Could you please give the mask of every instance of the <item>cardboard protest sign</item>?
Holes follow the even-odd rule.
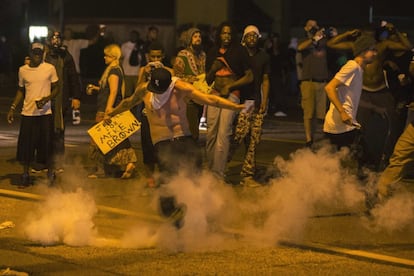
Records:
[[[108,124],[103,121],[99,122],[88,130],[88,133],[104,155],[115,147],[134,133],[139,130],[141,124],[129,110],[122,113],[116,115],[111,118],[111,123]]]

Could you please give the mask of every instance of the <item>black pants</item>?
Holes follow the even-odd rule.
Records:
[[[187,174],[195,174],[200,173],[202,164],[202,158],[200,148],[195,141],[191,136],[183,136],[170,140],[166,140],[158,142],[154,145],[155,153],[158,163],[160,173],[165,177],[170,177],[176,175],[181,172],[185,172]]]
[[[187,102],[187,118],[189,123],[189,127],[193,137],[196,141],[199,139],[199,125],[200,121],[203,111],[203,105],[200,105],[190,100],[188,104]]]
[[[158,162],[158,167],[161,174],[161,185],[166,184],[171,177],[178,175],[178,173],[182,172],[186,175],[191,176],[197,175],[201,172],[202,162],[202,157],[200,149],[196,142],[191,136],[183,136],[170,140],[166,140],[158,142],[154,146]],[[178,207],[174,196],[160,196],[159,201],[162,215],[169,217]]]
[[[372,92],[362,91],[360,102],[357,115],[357,121],[363,126],[361,145],[362,143],[363,151],[362,161],[365,166],[380,171],[385,168],[392,153],[400,131],[398,130],[397,115],[395,108],[395,102],[390,90],[386,88],[380,91]],[[386,113],[383,117],[371,108],[367,108],[360,103],[367,102],[378,107],[385,109]]]
[[[325,136],[329,139],[331,144],[336,146],[337,150],[339,150],[343,147],[353,148],[351,147],[356,143],[357,135],[359,135],[358,130],[354,129],[354,130],[339,134],[325,133]]]

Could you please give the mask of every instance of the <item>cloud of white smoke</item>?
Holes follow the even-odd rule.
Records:
[[[401,231],[408,227],[413,225],[414,217],[414,194],[407,192],[403,193],[398,193],[393,196],[387,200],[382,204],[378,205],[370,211],[372,216],[366,225],[368,226],[370,230],[377,231],[385,230],[389,233],[396,231]]]
[[[173,179],[167,186],[170,193],[176,195],[177,203],[184,203],[187,207],[184,227],[178,231],[178,235],[159,235],[160,246],[167,244],[169,248],[176,246],[183,250],[206,250],[225,247],[234,245],[235,241],[240,239],[251,244],[272,246],[281,239],[298,237],[303,230],[309,217],[315,214],[315,209],[318,205],[353,208],[364,201],[364,195],[355,176],[348,173],[341,163],[349,153],[345,150],[334,154],[328,147],[322,149],[315,153],[307,149],[296,151],[288,161],[277,156],[274,163],[280,173],[280,178],[272,179],[268,186],[256,189],[246,188],[240,191],[226,184],[219,182],[213,177],[207,173],[195,179],[180,177]],[[169,244],[170,238],[179,240]]]
[[[82,189],[78,188],[75,192],[63,192],[55,189],[51,190],[46,199],[39,207],[38,209],[29,214],[25,226],[24,232],[30,240],[38,242],[45,245],[60,243],[76,246],[88,245],[96,236],[96,232],[94,227],[93,218],[97,211],[94,199],[89,194],[85,193]]]
[[[127,248],[141,248],[156,247],[176,251],[197,251],[220,250],[249,245],[264,246],[273,246],[279,241],[296,239],[301,237],[310,217],[339,209],[350,212],[361,211],[365,197],[363,189],[366,189],[353,173],[343,166],[349,151],[332,152],[329,147],[324,147],[315,152],[305,149],[300,149],[293,153],[287,161],[277,156],[273,162],[279,176],[270,180],[268,185],[258,188],[236,188],[219,180],[206,171],[192,178],[182,175],[173,178],[160,189],[160,193],[166,192],[175,196],[177,204],[184,204],[187,208],[183,227],[178,230],[167,220],[163,223],[148,222],[131,219],[135,226],[123,229],[120,238],[110,239],[99,237],[93,219],[97,212],[97,207],[92,196],[80,188],[71,188],[74,192],[64,192],[53,189],[47,196],[47,200],[28,218],[25,229],[25,233],[29,239],[46,245],[60,243],[76,246],[90,245],[97,246],[111,246]],[[410,224],[414,217],[414,195],[400,194],[391,199],[384,205],[373,210],[374,226],[370,230],[384,229],[394,231]],[[158,212],[158,193],[154,193],[153,200],[152,211]],[[367,182],[373,182],[374,177]]]

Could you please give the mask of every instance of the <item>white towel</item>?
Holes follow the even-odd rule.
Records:
[[[151,98],[150,100],[153,108],[156,110],[160,109],[168,100],[170,97],[172,91],[173,91],[175,83],[178,78],[176,77],[172,77],[172,80],[169,86],[165,92],[161,94],[153,93],[151,93]]]

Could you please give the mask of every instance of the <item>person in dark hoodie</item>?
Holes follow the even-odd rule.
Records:
[[[52,111],[54,119],[54,137],[53,142],[56,167],[57,172],[63,172],[63,157],[65,149],[64,146],[65,124],[66,115],[71,111],[80,109],[81,89],[78,75],[76,71],[75,63],[72,55],[68,52],[67,48],[63,46],[61,33],[54,31],[49,39],[49,48],[46,52],[45,58],[45,62],[52,64],[55,68],[58,75],[59,80],[57,84],[58,94],[52,102]]]

